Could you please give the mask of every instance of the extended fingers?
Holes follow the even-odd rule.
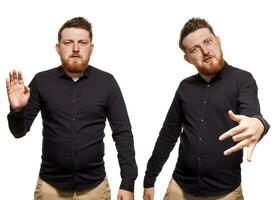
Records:
[[[13,79],[14,84],[18,84],[18,74],[16,70],[13,70],[13,75],[12,73]]]
[[[22,74],[19,70],[18,73],[18,80],[19,84],[24,84],[24,82]]]
[[[6,84],[7,90],[10,86],[10,79],[7,78],[6,80]]]
[[[234,136],[241,133],[245,130],[245,127],[239,125],[229,130],[222,134],[219,138],[220,141],[221,139],[221,141]]]
[[[12,85],[13,83],[13,72],[11,70],[9,73],[9,80],[8,78],[9,82],[9,85]]]
[[[10,80],[8,79],[6,79],[6,85],[7,91],[9,91],[10,85]]]
[[[234,121],[239,123],[241,119],[241,115],[234,114],[232,110],[229,110],[228,113],[229,118]]]
[[[252,141],[256,139],[253,133],[249,131],[245,131],[243,132],[238,134],[232,137],[232,139],[236,142],[241,141],[247,139],[251,139]]]
[[[18,71],[14,69],[15,70],[10,71],[9,74],[9,79],[7,79],[9,82],[9,86],[16,84],[24,84],[22,73],[20,71],[16,72]]]
[[[9,72],[9,77],[10,85],[17,84],[18,84],[18,77],[17,72],[14,68],[14,70]]]
[[[247,150],[247,161],[251,162],[252,155],[255,147],[256,145],[255,143],[254,145],[250,145]]]
[[[242,149],[248,145],[248,142],[245,140],[242,141],[238,143],[234,146],[224,151],[224,155],[227,156]]]

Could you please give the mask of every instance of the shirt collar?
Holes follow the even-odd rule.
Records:
[[[225,61],[224,60],[224,65],[222,70],[214,77],[212,78],[217,78],[222,79],[223,77],[223,75],[224,77],[227,72],[229,67],[229,66],[227,62]]]
[[[58,74],[59,78],[65,77],[69,77],[68,76],[65,72],[62,66],[59,66],[58,70]],[[88,65],[88,66],[83,75],[82,78],[88,78],[89,75],[91,70],[92,66]]]

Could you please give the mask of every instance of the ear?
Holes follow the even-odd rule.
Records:
[[[59,44],[56,44],[55,47],[58,54],[61,55],[60,51],[61,53],[60,48]]]
[[[92,43],[91,45],[90,56],[92,55],[94,48],[94,44]]]
[[[188,54],[184,54],[184,58],[187,62],[191,63],[190,58],[189,60]]]

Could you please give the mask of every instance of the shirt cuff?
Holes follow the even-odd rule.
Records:
[[[133,180],[123,179],[120,186],[120,189],[126,190],[133,193],[134,191],[134,186],[135,180]]]
[[[15,111],[10,105],[10,114],[15,117],[19,118],[23,118],[25,114],[25,107],[20,110],[21,111]]]
[[[144,179],[144,188],[149,188],[154,187],[154,186],[156,179],[157,178],[153,177],[145,176]]]

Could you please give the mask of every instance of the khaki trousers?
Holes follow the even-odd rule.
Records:
[[[34,194],[34,200],[111,200],[111,193],[108,181],[109,180],[105,177],[104,181],[97,186],[96,188],[80,192],[74,192],[74,193],[58,191],[58,190],[41,179],[39,177],[38,180],[37,185]]]
[[[236,189],[232,192],[225,195],[202,198],[204,197],[198,197],[192,196],[188,194],[183,192],[183,191],[173,178],[172,178],[168,186],[165,196],[164,195],[164,200],[244,200],[244,198],[242,192],[241,185]]]

